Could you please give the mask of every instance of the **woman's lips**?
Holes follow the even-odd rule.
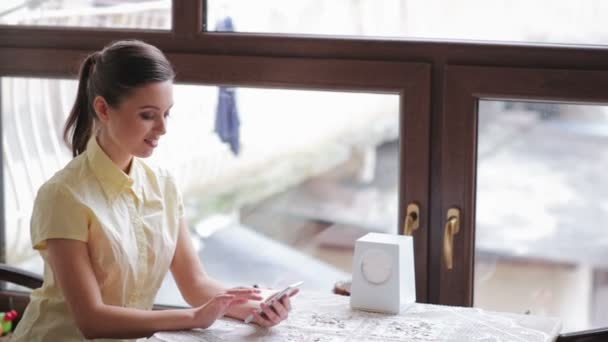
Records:
[[[145,142],[150,146],[154,148],[155,147],[157,147],[158,143],[158,139],[144,139]]]

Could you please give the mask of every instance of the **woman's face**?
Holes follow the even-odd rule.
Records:
[[[105,112],[97,110],[99,105],[95,103],[96,111],[101,122],[100,143],[105,150],[115,162],[119,161],[130,160],[131,156],[135,156],[144,158],[150,156],[159,143],[160,137],[166,133],[169,111],[173,104],[173,85],[171,80],[152,83],[136,89],[115,108],[106,105]]]

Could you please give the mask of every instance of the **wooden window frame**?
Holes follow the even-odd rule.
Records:
[[[179,82],[202,84],[268,88],[366,92],[395,94],[399,96],[399,126],[400,143],[399,163],[400,167],[398,203],[417,203],[424,211],[428,206],[428,185],[430,105],[430,69],[427,64],[349,60],[312,59],[261,57],[210,56],[191,54],[169,53],[168,57],[178,68]],[[57,68],[34,69],[39,56],[33,53],[21,54],[13,49],[5,49],[5,58],[19,57],[18,64],[23,67],[17,71],[14,64],[9,67],[0,67],[0,76],[75,77],[62,63],[53,63]],[[421,214],[419,231],[416,235],[415,248],[417,262],[417,299],[422,302],[427,302],[427,277],[427,219]],[[46,61],[73,61],[76,66],[83,57],[80,51],[63,50],[38,49],[37,53],[44,55]],[[399,217],[403,223],[405,204],[399,207]],[[0,181],[0,189],[3,189],[3,177]],[[3,233],[4,223],[1,227]]]
[[[608,47],[545,44],[470,42],[403,39],[348,38],[337,36],[294,35],[205,32],[205,0],[173,0],[173,26],[171,31],[80,28],[0,26],[0,76],[58,77],[74,77],[80,60],[87,54],[101,48],[111,41],[129,38],[140,39],[155,45],[166,52],[178,71],[177,82],[209,84],[230,84],[240,86],[278,87],[316,89],[336,89],[341,88],[330,80],[335,77],[346,77],[336,70],[319,67],[324,63],[328,66],[347,62],[362,63],[385,63],[426,65],[425,70],[430,71],[429,85],[424,84],[431,92],[413,93],[402,98],[402,104],[406,107],[405,98],[421,97],[420,103],[428,102],[430,116],[420,122],[407,122],[408,116],[402,116],[401,130],[417,127],[423,132],[411,143],[428,147],[408,157],[417,163],[416,167],[402,166],[400,173],[401,180],[400,195],[415,189],[428,189],[422,200],[429,202],[427,208],[421,212],[422,225],[420,230],[429,238],[416,238],[417,252],[430,255],[423,278],[428,276],[429,284],[422,297],[424,302],[471,304],[472,290],[457,285],[459,300],[442,298],[441,289],[449,284],[440,284],[441,261],[436,250],[440,246],[445,203],[451,198],[452,179],[445,175],[452,166],[443,158],[445,141],[454,141],[445,128],[447,115],[452,115],[451,103],[468,100],[471,95],[450,90],[453,77],[466,84],[477,82],[473,75],[453,71],[462,66],[527,69],[555,69],[579,71],[608,70]],[[369,74],[364,83],[375,87],[360,89],[391,88],[388,80]],[[403,222],[404,215],[403,208],[410,199],[400,198],[399,221]],[[424,170],[406,191],[404,180],[423,171]],[[471,273],[464,272],[464,280],[453,280],[470,287]],[[474,188],[462,189],[469,207]],[[307,68],[319,68],[315,74],[307,74]],[[399,89],[403,90],[408,82],[405,76]],[[603,85],[603,80],[594,78],[595,86]],[[0,246],[4,246],[4,235],[0,234]],[[542,92],[537,98],[546,98],[547,93]],[[461,247],[472,248],[470,243]],[[429,144],[421,143],[425,138]]]
[[[441,266],[433,269],[430,275],[431,292],[442,304],[472,306],[474,297],[475,221],[476,174],[477,166],[477,138],[478,104],[480,100],[522,100],[596,104],[608,104],[608,71],[590,70],[519,68],[448,65],[445,72],[445,109],[442,116],[441,171],[442,192],[440,210],[444,218],[448,208],[456,207],[460,209],[462,220],[459,233],[454,238],[454,267],[450,272],[445,267],[440,243],[432,243],[429,247],[430,263]],[[440,242],[443,238],[443,229],[435,229],[430,232],[430,240]]]

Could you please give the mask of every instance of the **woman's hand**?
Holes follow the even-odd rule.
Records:
[[[206,303],[201,306],[194,309],[194,318],[195,326],[205,329],[212,325],[215,321],[217,319],[225,315],[228,309],[234,306],[243,304],[251,300],[259,300],[263,298],[259,295],[260,291],[261,290],[246,288],[237,288],[233,289],[230,289],[223,293],[217,295],[212,298]]]
[[[258,313],[257,309],[250,311],[254,318],[252,322],[264,327],[268,328],[276,325],[287,319],[288,315],[292,308],[290,298],[298,293],[300,290],[296,290],[289,295],[284,295],[283,297],[273,301],[269,304],[263,302],[260,303],[261,313]]]

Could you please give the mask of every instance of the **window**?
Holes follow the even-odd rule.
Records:
[[[227,284],[276,286],[303,279],[307,288],[322,291],[331,289],[335,281],[348,279],[351,270],[354,241],[368,232],[397,233],[398,197],[399,96],[387,94],[220,87],[177,84],[175,88],[175,103],[170,119],[168,132],[150,161],[169,168],[180,183],[194,240],[208,272]],[[62,141],[62,128],[76,93],[76,80],[4,77],[2,81],[6,231],[9,264],[42,273],[41,261],[30,245],[29,221],[37,188],[71,159],[70,152]],[[165,303],[180,304],[181,298],[177,292],[165,289],[158,298]],[[228,120],[238,120],[240,124],[228,133]]]
[[[601,223],[608,212],[608,206],[603,195],[607,190],[603,175],[608,163],[605,153],[608,142],[608,108],[600,106],[531,102],[480,101],[479,122],[475,270],[475,306],[490,310],[560,317],[563,322],[565,332],[605,326],[608,322],[599,313],[598,307],[606,307],[608,298],[603,295],[608,289],[608,284],[598,278],[605,273],[605,229]]]
[[[321,0],[299,1],[286,3],[274,0],[263,0],[254,2],[233,0],[208,0],[208,31],[264,32],[269,33],[362,36],[371,37],[393,37],[419,39],[445,39],[545,43],[608,44],[608,29],[603,25],[608,14],[608,6],[601,0],[581,2],[569,0],[550,1],[546,0],[533,2],[522,0],[500,1],[467,0],[458,2],[446,0],[384,0],[379,2],[374,0]],[[226,24],[227,17],[231,19],[231,25]]]
[[[81,27],[108,28],[150,29],[167,30],[171,28],[171,0],[129,0],[125,1],[109,0],[98,0],[88,1],[84,0],[68,1],[59,0],[43,1],[5,0],[0,5],[0,24],[9,25]]]
[[[484,110],[482,101],[498,101],[606,104],[608,53],[605,48],[559,45],[540,45],[533,42],[603,44],[603,5],[597,2],[535,4],[520,2],[491,3],[500,12],[491,12],[486,2],[443,4],[434,1],[414,2],[383,1],[381,6],[376,2],[299,2],[286,7],[281,3],[257,2],[256,7],[225,5],[218,1],[175,1],[171,3],[173,30],[161,33],[127,29],[99,30],[94,28],[38,27],[11,25],[0,26],[0,75],[5,79],[27,77],[32,79],[53,77],[74,78],[78,63],[84,55],[116,39],[135,38],[151,42],[166,53],[177,68],[179,88],[191,83],[194,94],[213,101],[217,93],[216,85],[237,87],[237,96],[246,98],[248,93],[314,94],[294,90],[322,91],[323,96],[362,94],[383,94],[392,100],[398,96],[399,128],[398,165],[397,231],[401,232],[407,205],[417,203],[420,208],[420,227],[414,233],[418,301],[442,304],[474,305],[476,204],[480,202],[476,197],[478,140],[478,110]],[[461,209],[461,230],[454,238],[454,272],[445,271],[442,251],[446,212],[453,207]],[[258,223],[274,195],[270,195],[257,204],[245,203],[238,222]],[[216,24],[229,16],[232,20],[234,34],[216,34]],[[606,282],[605,274],[594,270],[591,282],[598,289]],[[363,9],[361,20],[340,6]],[[385,143],[376,148],[376,164],[383,148],[397,148],[393,143]],[[215,141],[214,148],[224,149],[224,158],[232,158],[226,145]],[[207,227],[220,226],[225,216],[209,221]],[[595,306],[593,317],[606,317],[606,311]],[[6,132],[11,147],[18,143],[13,132]],[[327,19],[317,21],[320,6],[326,9]],[[408,21],[398,19],[403,7],[407,9]],[[32,154],[37,146],[35,141],[23,149]],[[503,42],[467,42],[459,39],[477,39]],[[312,33],[321,35],[301,36],[282,33]],[[27,108],[32,102],[18,96],[19,100]],[[372,154],[365,152],[360,159],[369,161]],[[313,228],[322,230],[326,222],[321,222]],[[564,20],[561,13],[568,13],[572,21]],[[4,202],[8,201],[9,190],[6,184]],[[40,165],[30,171],[41,175]],[[40,139],[48,135],[40,126]],[[506,41],[527,42],[531,44],[513,44]],[[44,165],[62,165],[54,160]],[[41,143],[44,150],[54,148]],[[448,42],[435,39],[453,38]],[[210,32],[201,32],[204,25]],[[241,107],[243,117],[247,108]],[[227,219],[233,218],[229,209]]]
[[[600,218],[605,210],[601,194],[603,183],[596,175],[602,174],[606,139],[606,74],[600,71],[469,66],[451,66],[448,70],[446,107],[451,115],[444,117],[444,127],[449,133],[444,136],[442,160],[443,187],[442,208],[458,208],[463,214],[460,231],[454,235],[454,248],[441,255],[440,294],[443,302],[469,304],[489,309],[560,317],[564,323],[563,330],[568,332],[602,326],[607,323],[604,310],[597,308],[605,302],[604,241]],[[445,266],[450,253],[460,261],[451,269]]]

